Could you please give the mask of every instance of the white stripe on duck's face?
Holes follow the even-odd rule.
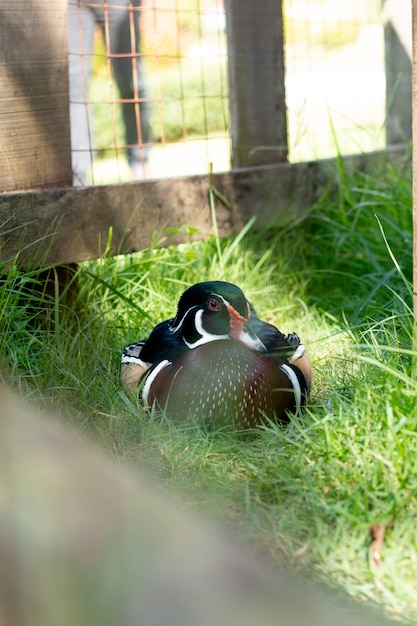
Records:
[[[266,348],[249,325],[250,310],[249,303],[247,303],[247,318],[238,312],[226,299],[219,294],[211,294],[206,300],[205,304],[200,306],[196,305],[187,310],[177,323],[175,319],[170,331],[181,339],[190,350],[210,342],[225,339],[234,339],[252,351],[261,352],[266,352]]]
[[[184,312],[179,308],[177,315],[172,324],[170,330],[191,349],[212,341],[229,338],[230,319],[226,301],[216,294],[205,294],[200,302],[191,306]]]
[[[204,313],[203,309],[199,309],[196,313],[194,319],[194,327],[196,331],[201,337],[193,342],[188,342],[184,336],[183,339],[188,348],[193,349],[206,343],[213,341],[225,339],[229,339],[230,338],[228,334],[214,334],[206,331],[203,325],[203,317]]]

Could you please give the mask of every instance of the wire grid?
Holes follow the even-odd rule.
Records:
[[[83,97],[77,104],[91,109],[88,118],[88,133],[81,150],[90,156],[89,183],[121,182],[135,179],[207,173],[212,163],[214,171],[229,170],[231,149],[228,127],[227,51],[223,0],[143,0],[139,7],[123,0],[87,2],[68,0],[75,7],[105,8],[105,27],[96,29],[94,51],[70,49],[70,54],[85,61],[91,55],[92,75],[89,85],[83,73]],[[384,45],[380,0],[351,0],[350,4],[336,0],[283,0],[285,40],[286,92],[290,161],[300,161],[378,149],[385,146],[385,90]],[[122,55],[112,52],[108,19],[111,10],[128,12],[132,48]],[[134,105],[137,134],[136,144],[141,150],[139,167],[129,168],[126,152],[134,146],[126,143],[121,105]],[[114,78],[113,62],[120,55],[131,59],[134,91],[130,98],[121,98]],[[149,116],[151,135],[143,138],[141,121],[145,113]],[[138,84],[136,65],[140,61],[143,69],[142,86]],[[135,39],[134,20],[140,24],[140,42]]]
[[[131,2],[88,2],[69,0],[69,11],[77,10],[78,46],[69,44],[70,81],[82,81],[82,97],[77,99],[70,88],[71,112],[76,106],[84,107],[87,126],[82,139],[76,137],[76,129],[72,130],[74,184],[117,182],[136,179],[207,173],[212,163],[214,171],[230,169],[230,143],[228,131],[227,63],[224,12],[222,0],[143,0],[134,7]],[[116,38],[112,30],[112,12],[126,11],[130,26],[131,48],[121,54],[114,51]],[[119,58],[130,59],[132,64],[133,88],[129,98],[122,98],[114,74],[114,62]],[[104,24],[95,28],[93,49],[89,50],[82,38],[82,13],[86,10],[96,11],[103,10]],[[135,109],[136,141],[132,144],[127,142],[122,106]],[[89,162],[87,178],[77,175],[77,165],[87,153]],[[140,162],[130,168],[128,159],[135,146],[140,148]],[[78,75],[74,76],[71,66],[77,58],[82,61],[78,65]],[[150,135],[144,132],[144,117],[149,118]],[[135,36],[135,22],[140,25],[140,41]],[[87,59],[91,64],[91,79],[85,68]],[[77,118],[71,114],[71,123],[77,126]],[[138,73],[137,62],[141,67]]]

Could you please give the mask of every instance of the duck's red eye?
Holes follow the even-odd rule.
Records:
[[[218,301],[214,298],[210,298],[207,302],[207,306],[210,311],[219,311],[220,309],[220,305]]]

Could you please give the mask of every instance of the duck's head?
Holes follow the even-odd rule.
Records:
[[[231,339],[239,342],[251,350],[259,352],[266,352],[265,346],[250,326],[250,305],[240,288],[230,283],[221,281],[209,281],[195,284],[184,292],[179,300],[177,314],[170,327],[171,332],[191,349],[210,342],[222,339]]]

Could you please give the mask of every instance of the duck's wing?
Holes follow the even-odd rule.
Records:
[[[128,345],[124,349],[122,354],[120,375],[123,386],[130,391],[134,391],[137,387],[143,375],[148,371],[152,364],[146,362],[141,359],[141,352],[146,341],[140,341]]]
[[[171,362],[175,361],[187,349],[185,345],[176,338],[170,330],[170,327],[173,320],[169,319],[155,326],[147,340],[140,341],[130,344],[124,348],[121,361],[121,380],[124,386],[129,390],[135,390],[146,373],[160,362],[164,360]]]
[[[288,341],[288,337],[281,332],[273,325],[263,321],[258,317],[252,305],[250,305],[250,325],[252,329],[265,346],[268,354],[275,354],[277,357],[281,355],[283,359],[289,358],[295,350],[294,344]]]
[[[312,372],[311,363],[305,347],[298,334],[292,333],[285,335],[274,326],[259,319],[251,305],[251,314],[250,323],[253,329],[259,338],[264,344],[267,349],[267,354],[269,354],[279,368],[287,362],[296,371],[297,377],[301,373],[303,385],[308,395],[311,387]]]
[[[304,345],[296,333],[291,333],[286,337],[289,344],[292,346],[293,350],[292,354],[288,358],[289,364],[294,368],[301,372],[306,384],[306,393],[309,394],[311,389],[312,373],[312,368],[310,359]]]
[[[153,365],[157,364],[163,360],[167,360],[173,362],[181,356],[188,349],[184,342],[180,340],[171,332],[173,318],[160,323],[154,327],[149,337],[144,344],[141,353],[141,359]]]

